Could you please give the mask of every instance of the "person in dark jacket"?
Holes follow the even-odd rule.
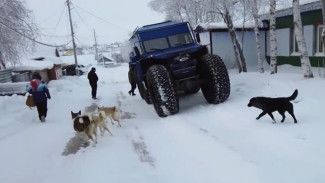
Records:
[[[130,66],[129,70],[128,75],[129,82],[131,86],[131,90],[127,92],[129,93],[129,95],[135,96],[136,94],[135,95],[134,91],[136,88],[136,82],[135,78],[136,80],[135,76],[136,78],[134,71],[135,71],[135,67]]]
[[[96,99],[97,89],[97,84],[98,78],[96,72],[95,74],[96,70],[93,66],[91,70],[88,74],[88,77],[89,83],[92,89],[92,93],[91,91],[92,97],[94,99]]]
[[[32,81],[31,79],[30,85],[27,86],[27,92],[33,95],[33,100],[37,108],[38,113],[40,121],[45,123],[45,119],[47,115],[47,99],[51,99],[51,97],[48,89],[45,83],[40,81],[39,79],[33,79]]]

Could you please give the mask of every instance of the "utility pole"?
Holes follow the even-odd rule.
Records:
[[[98,51],[97,46],[96,35],[95,30],[94,28],[94,33],[95,47],[95,60],[98,61]]]
[[[76,75],[79,76],[78,67],[77,55],[76,50],[76,46],[74,38],[74,34],[71,15],[70,9],[71,11],[70,6],[70,0],[67,0],[68,11],[69,13],[70,24],[71,32],[73,47],[74,53],[75,65]]]

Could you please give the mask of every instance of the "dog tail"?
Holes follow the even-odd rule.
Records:
[[[298,90],[296,89],[293,94],[289,97],[287,99],[290,101],[296,99],[296,98],[298,94]]]

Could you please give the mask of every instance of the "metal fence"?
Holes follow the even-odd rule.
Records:
[[[18,82],[16,83],[0,83],[0,96],[9,95],[17,94],[18,95],[25,95],[26,93],[26,86],[30,83],[28,82]]]
[[[8,70],[0,70],[0,83],[12,82],[12,70],[10,69],[6,69]]]
[[[12,81],[15,82],[20,82],[29,81],[30,79],[29,73],[27,72],[20,74],[16,74],[12,76]]]

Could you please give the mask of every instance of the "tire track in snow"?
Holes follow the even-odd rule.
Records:
[[[143,163],[146,163],[153,167],[155,167],[155,159],[151,156],[149,152],[146,144],[144,139],[139,130],[138,126],[135,126],[134,129],[135,129],[136,137],[131,137],[128,135],[127,134],[127,138],[131,138],[131,143],[135,152],[139,158],[139,161]],[[120,120],[122,120],[136,118],[136,113],[124,111],[124,107],[127,106],[124,101],[125,101],[126,97],[124,93],[122,92],[120,92],[117,97],[118,99],[118,101],[117,101],[120,112]]]
[[[147,149],[147,145],[145,144],[144,139],[140,136],[138,140],[132,140],[132,144],[135,151],[139,158],[140,162],[147,163],[151,166],[154,167],[155,167],[155,159],[152,157]]]

